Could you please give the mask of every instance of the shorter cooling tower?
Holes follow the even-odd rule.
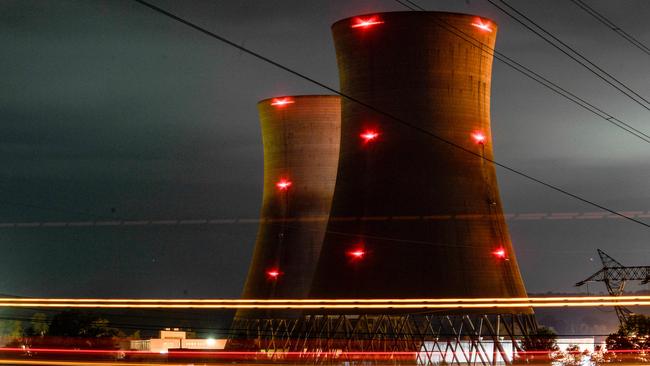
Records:
[[[339,156],[341,99],[337,96],[321,95],[309,95],[266,99],[258,103],[264,150],[264,183],[260,225],[251,264],[242,297],[247,299],[306,298],[309,292],[314,269],[319,256],[331,205]],[[242,310],[237,313],[237,318],[256,318],[293,316],[297,312],[281,311]]]

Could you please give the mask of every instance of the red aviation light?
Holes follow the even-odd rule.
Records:
[[[505,248],[501,247],[499,248],[498,248],[494,251],[492,253],[496,258],[501,259],[507,259]]]
[[[486,136],[481,132],[473,132],[471,136],[477,144],[484,144],[486,140]]]
[[[292,104],[296,102],[292,99],[287,97],[284,98],[276,98],[272,99],[271,104],[273,106],[283,107],[284,106],[288,104]]]
[[[487,32],[492,32],[492,30],[490,22],[485,22],[481,19],[477,19],[474,23],[471,23],[471,25],[480,29]]]
[[[271,269],[267,271],[266,274],[269,280],[277,280],[281,273],[278,269]]]
[[[378,138],[379,134],[377,131],[373,130],[367,130],[360,134],[360,136],[364,141],[366,143],[372,142]]]
[[[284,191],[288,190],[289,188],[292,184],[292,182],[288,180],[283,178],[278,183],[277,181],[276,186],[279,190]]]
[[[375,25],[382,24],[384,23],[380,18],[376,16],[372,16],[364,19],[365,18],[355,18],[353,21],[353,25],[352,23],[351,28],[361,28],[365,29],[369,27]]]
[[[366,253],[363,249],[359,248],[360,249],[355,249],[347,252],[347,255],[353,259],[358,260],[362,259],[365,255]]]

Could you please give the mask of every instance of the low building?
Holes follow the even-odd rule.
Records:
[[[224,350],[227,339],[199,338],[187,338],[187,332],[175,328],[171,329],[160,330],[159,337],[145,340],[130,340],[130,350],[161,353],[166,353],[171,349],[202,350]]]

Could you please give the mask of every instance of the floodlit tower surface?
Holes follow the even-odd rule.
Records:
[[[264,186],[260,225],[251,265],[243,293],[243,298],[262,299],[303,298],[307,297],[327,224],[335,182],[339,154],[340,132],[340,97],[328,95],[308,95],[266,99],[258,103],[264,149]],[[280,312],[269,312],[255,311],[256,317],[262,314],[274,317],[280,316]],[[238,317],[250,315],[253,311],[239,311]]]
[[[353,17],[339,21],[332,26],[336,50],[342,93],[415,126],[411,128],[365,106],[346,99],[342,100],[341,152],[331,214],[310,296],[314,298],[448,298],[471,297],[525,297],[526,293],[503,215],[493,160],[493,145],[490,124],[490,95],[492,63],[497,27],[493,21],[472,15],[434,12],[395,12]],[[428,131],[439,138],[429,136],[417,129]],[[363,256],[350,255],[361,249]],[[441,138],[461,147],[455,148]]]

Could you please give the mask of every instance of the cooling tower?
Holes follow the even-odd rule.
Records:
[[[264,183],[260,225],[252,261],[243,293],[243,298],[261,299],[284,298],[304,298],[308,296],[312,278],[325,232],[333,194],[339,155],[340,129],[340,100],[339,96],[317,95],[265,99],[258,103],[264,150]],[[288,312],[239,311],[237,317],[281,317]]]
[[[339,21],[332,26],[342,92],[378,110],[342,98],[341,143],[336,185],[332,203],[331,215],[310,294],[311,298],[442,298],[477,297],[525,297],[526,293],[503,215],[495,171],[490,121],[490,93],[492,64],[497,28],[493,21],[472,15],[432,12],[393,12],[354,17]],[[303,290],[306,283],[293,279]],[[407,126],[386,114],[413,125]],[[251,272],[253,278],[261,277],[259,273]],[[336,165],[328,160],[328,167]]]

